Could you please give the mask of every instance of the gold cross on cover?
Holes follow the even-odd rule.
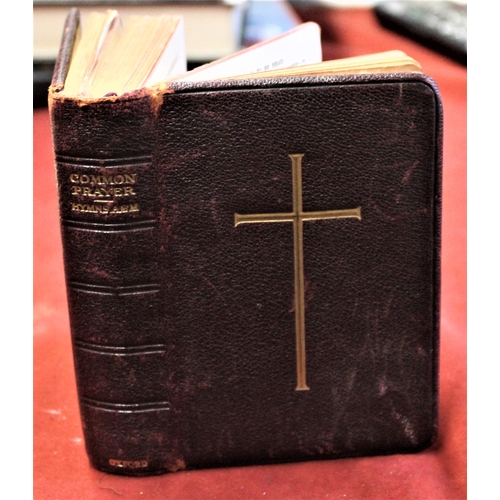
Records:
[[[361,207],[349,209],[308,212],[304,212],[302,208],[302,159],[305,154],[290,154],[292,165],[293,207],[293,212],[285,213],[257,214],[241,214],[235,213],[235,227],[241,224],[250,223],[293,222],[294,244],[295,310],[296,336],[297,380],[296,390],[309,390],[306,379],[305,318],[304,280],[303,259],[303,222],[322,219],[353,218],[361,220]]]

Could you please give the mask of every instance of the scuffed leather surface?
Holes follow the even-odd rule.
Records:
[[[141,169],[140,214],[118,216],[117,221],[156,219],[159,224],[145,231],[107,233],[76,229],[63,222],[74,217],[68,211],[67,167],[58,164],[67,280],[108,287],[159,283],[160,292],[146,296],[100,298],[68,288],[73,339],[114,347],[165,345],[164,355],[95,355],[73,346],[80,397],[123,404],[168,400],[170,410],[129,414],[81,406],[88,451],[95,467],[121,473],[108,465],[109,458],[150,461],[148,472],[192,468],[418,451],[430,444],[436,436],[437,414],[441,117],[439,96],[431,80],[418,76],[380,75],[269,81],[226,84],[177,86],[175,94],[166,94],[158,115],[148,98],[81,106],[58,100],[52,106],[56,155],[107,160],[149,154],[153,160]],[[290,153],[303,153],[303,204],[306,211],[362,207],[362,219],[304,222],[304,263],[306,286],[306,341],[309,392],[296,392],[293,293],[293,242],[291,224],[251,224],[234,228],[234,213],[288,212],[292,209]],[[79,214],[77,222],[99,220],[92,214]],[[106,169],[94,161],[94,172]]]
[[[324,59],[329,59],[399,48],[416,58],[439,85],[445,111],[442,258],[442,298],[440,360],[440,402],[438,439],[432,447],[420,453],[412,454],[307,461],[295,463],[196,470],[143,478],[131,478],[103,473],[90,466],[84,447],[76,394],[64,281],[48,111],[43,109],[33,110],[34,193],[34,318],[33,485],[23,485],[39,499],[77,499],[86,498],[105,499],[113,497],[158,499],[173,498],[187,499],[220,498],[231,500],[329,498],[341,500],[348,498],[419,500],[433,498],[456,500],[466,498],[467,445],[466,440],[466,94],[467,69],[407,39],[379,27],[368,9],[328,9],[319,11],[317,18],[322,23]],[[484,473],[483,478],[468,485],[471,492],[488,481]]]

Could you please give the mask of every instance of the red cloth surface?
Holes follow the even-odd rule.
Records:
[[[421,63],[424,71],[436,81],[441,91],[444,108],[444,144],[441,353],[440,358],[440,436],[433,447],[419,454],[306,462],[282,465],[258,466],[181,472],[146,478],[129,478],[105,474],[90,468],[85,451],[78,409],[67,310],[49,118],[47,109],[34,109],[34,448],[34,496],[35,500],[50,499],[218,499],[227,500],[264,498],[269,499],[429,499],[466,499],[466,91],[467,69],[450,60],[380,27],[369,10],[309,10],[299,11],[304,20],[315,20],[322,26],[324,42],[324,59],[352,56],[399,48]]]

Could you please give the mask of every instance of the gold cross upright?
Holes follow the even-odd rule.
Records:
[[[296,336],[297,391],[309,390],[306,379],[305,318],[304,280],[303,259],[303,221],[307,221],[323,219],[354,218],[361,220],[361,207],[350,209],[309,212],[304,212],[302,208],[302,159],[305,154],[290,154],[292,165],[293,207],[293,212],[285,213],[257,214],[241,214],[235,213],[235,227],[241,224],[250,223],[293,222],[294,242],[295,310]]]

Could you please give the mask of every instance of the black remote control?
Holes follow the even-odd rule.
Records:
[[[467,65],[467,4],[451,1],[421,1],[387,0],[373,6],[375,13],[382,26],[412,39],[455,60],[463,65]]]

